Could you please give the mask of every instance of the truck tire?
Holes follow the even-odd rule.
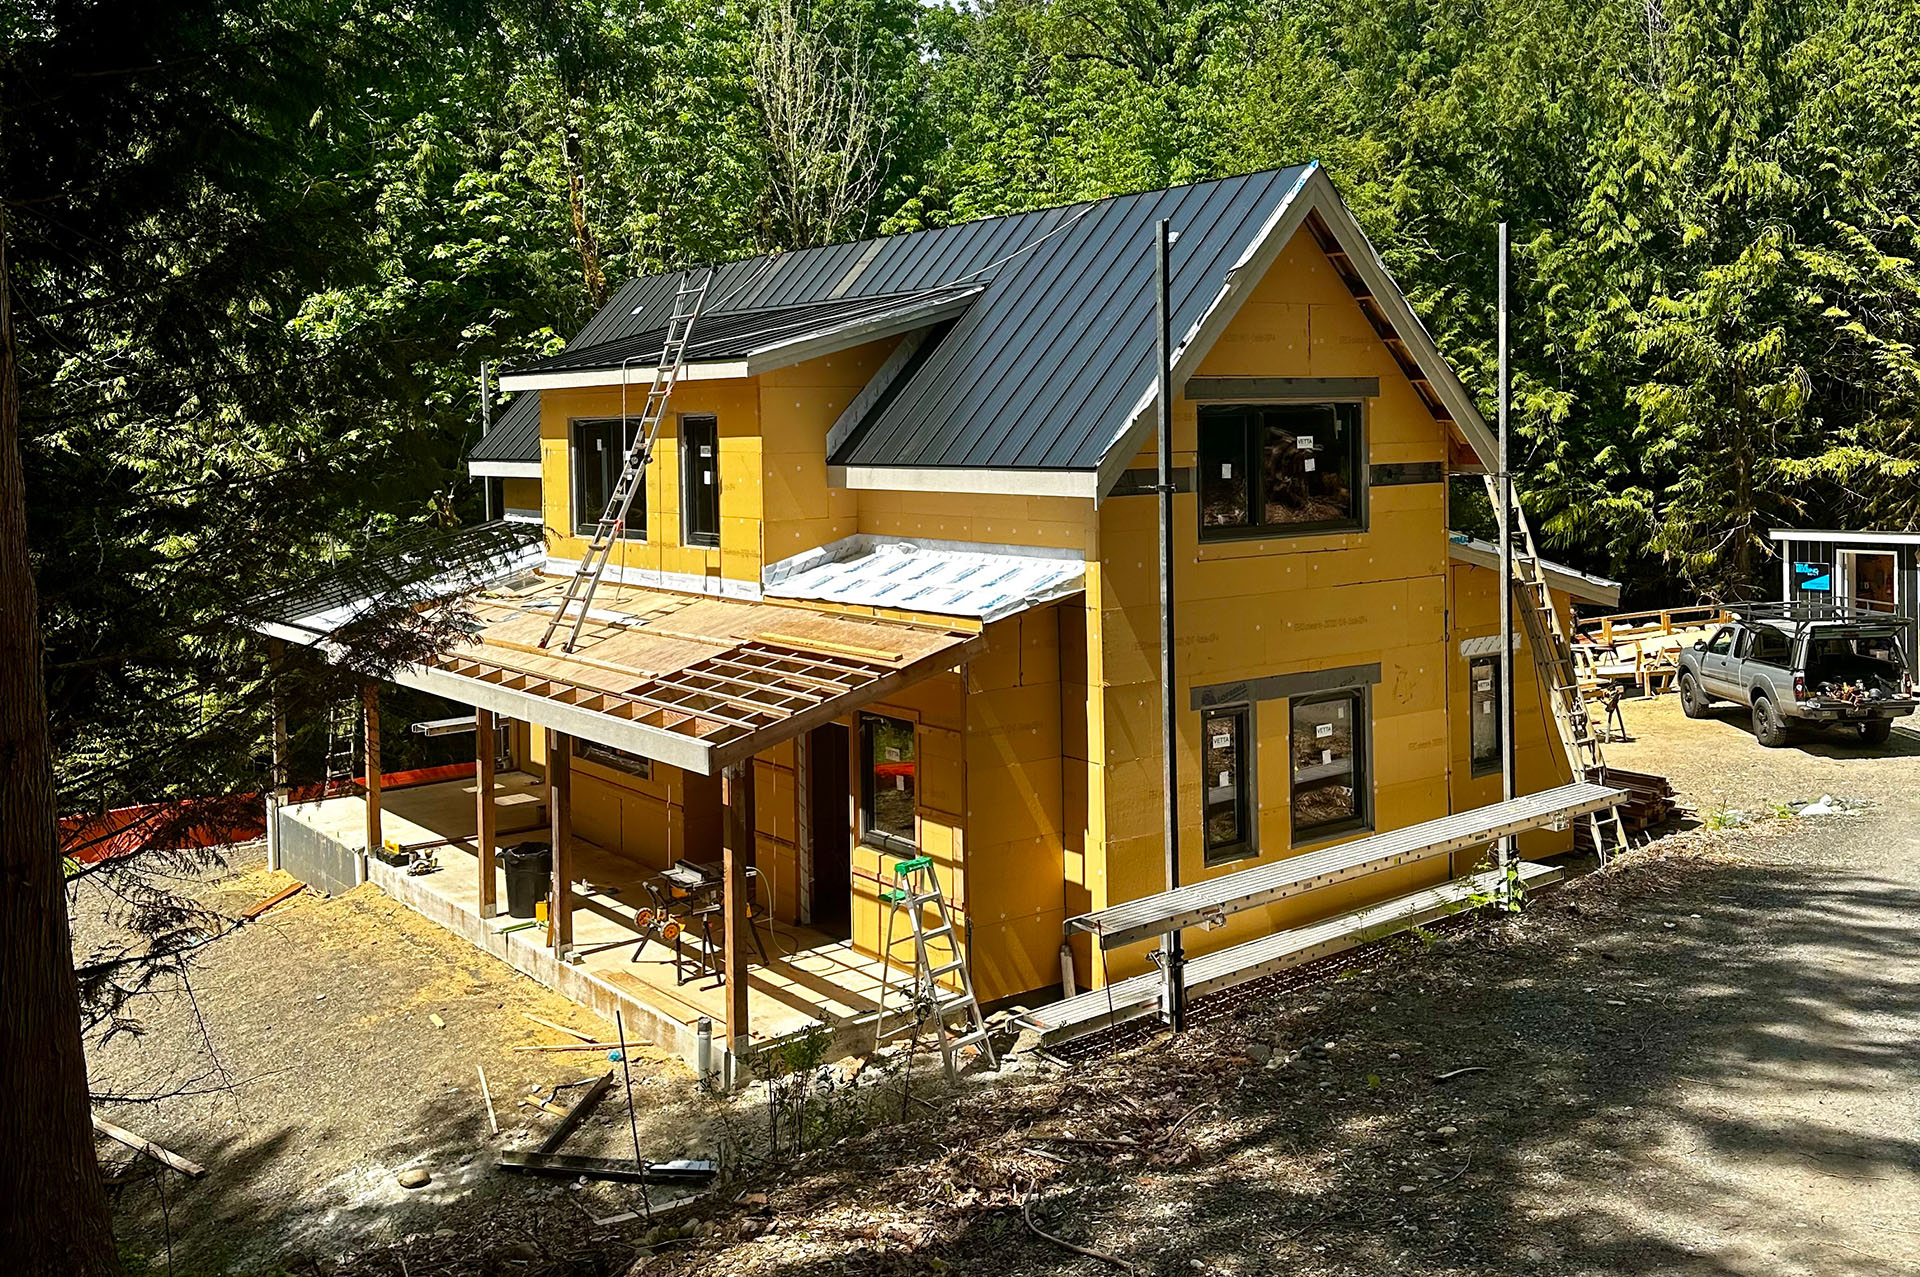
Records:
[[[1707,717],[1711,704],[1711,698],[1704,693],[1693,674],[1689,672],[1682,672],[1679,677],[1678,692],[1683,713],[1688,718],[1697,719]]]
[[[1878,718],[1869,720],[1861,724],[1861,736],[1865,744],[1879,746],[1888,742],[1893,724],[1891,719]]]
[[[1779,748],[1787,743],[1786,729],[1767,697],[1755,694],[1752,704],[1752,717],[1754,734],[1760,745],[1770,748]]]

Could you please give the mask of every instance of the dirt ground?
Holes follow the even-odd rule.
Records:
[[[170,983],[128,1009],[144,1031],[119,1035],[90,1052],[93,1091],[123,1100],[98,1105],[101,1115],[200,1164],[210,1172],[200,1181],[151,1174],[151,1165],[109,1140],[99,1145],[115,1187],[116,1224],[130,1272],[167,1271],[169,1248],[174,1272],[298,1272],[312,1259],[497,1217],[503,1206],[550,1201],[552,1182],[509,1179],[491,1168],[493,1150],[535,1144],[555,1119],[519,1104],[517,1097],[619,1068],[599,1052],[514,1052],[515,1046],[572,1040],[525,1018],[530,1013],[607,1041],[613,1027],[364,886],[333,899],[305,893],[213,944],[189,967],[187,984]],[[637,1045],[631,1059],[641,1140],[652,1158],[700,1155],[708,1119],[687,1071],[661,1052]],[[232,917],[292,880],[265,870],[262,850],[236,852],[231,870],[183,886]],[[632,1154],[623,1093],[568,1141],[567,1152]],[[107,900],[83,889],[76,914],[76,952],[115,938]],[[596,1190],[563,1207],[583,1220],[627,1208],[619,1190]],[[400,1187],[395,1175],[413,1166],[426,1169],[432,1182],[416,1191]],[[503,1134],[491,1135],[480,1086],[483,1066]],[[510,1229],[488,1246],[520,1244]]]
[[[170,1180],[177,1253],[181,1230],[292,1239],[305,1217],[328,1245],[258,1247],[298,1273],[591,1274],[1052,1273],[1561,1274],[1920,1275],[1920,859],[1920,739],[1902,731],[1880,752],[1823,740],[1763,751],[1733,714],[1689,724],[1668,698],[1625,706],[1633,741],[1608,747],[1613,762],[1670,774],[1701,822],[1535,899],[1521,919],[1462,922],[1385,942],[1343,964],[1248,988],[1196,1007],[1197,1026],[1180,1040],[1145,1032],[1078,1051],[1064,1069],[1024,1056],[997,1079],[971,1078],[954,1093],[904,1105],[910,1116],[730,1182],[659,1230],[638,1221],[596,1229],[585,1210],[458,1164],[484,1141],[469,1056],[507,1063],[520,1007],[566,1005],[374,897],[302,904],[279,923],[296,958],[258,981],[234,958],[222,992],[194,983],[232,1071],[258,1079],[176,1120],[173,1100],[126,1118],[215,1170],[198,1186]],[[658,1066],[656,1146],[695,1147],[673,1124],[710,1120],[669,1066]],[[416,1158],[447,1167],[452,1190],[440,1199],[402,1197],[390,1176]],[[295,920],[324,909],[359,914],[369,929],[309,962],[325,939]],[[150,1176],[123,1190],[121,1231],[152,1216]],[[1866,804],[1856,815],[1780,815],[1823,793]],[[545,1063],[496,1085],[504,1090],[558,1073]],[[432,960],[379,963],[418,942]]]

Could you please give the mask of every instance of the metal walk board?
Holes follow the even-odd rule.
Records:
[[[545,648],[576,606],[569,635],[561,650],[571,653],[578,640],[595,592],[616,543],[622,538],[625,522],[635,495],[641,490],[660,427],[685,364],[687,344],[701,312],[713,271],[709,268],[685,278],[677,292],[662,349],[657,358],[638,428],[595,531],[538,646]],[[623,400],[622,427],[624,434],[626,419]],[[625,394],[625,375],[623,369],[622,390]]]
[[[1066,929],[1095,933],[1103,949],[1111,949],[1189,927],[1202,926],[1236,913],[1393,867],[1490,843],[1499,838],[1546,826],[1563,825],[1621,801],[1624,792],[1591,782],[1576,783],[1308,852],[1068,919]]]

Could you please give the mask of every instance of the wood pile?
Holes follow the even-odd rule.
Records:
[[[1603,769],[1603,775],[1596,778],[1601,783],[1626,791],[1627,797],[1618,810],[1629,834],[1639,835],[1666,824],[1673,819],[1682,806],[1670,781],[1664,776],[1609,766]]]

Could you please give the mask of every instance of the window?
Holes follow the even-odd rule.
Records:
[[[1363,719],[1365,700],[1364,692],[1350,691],[1291,702],[1291,789],[1292,825],[1295,842],[1309,841],[1344,830],[1364,827],[1368,818],[1365,799]]]
[[[642,779],[651,779],[651,760],[641,756],[573,736],[573,756],[578,759],[600,765]]]
[[[1764,626],[1754,630],[1749,657],[1755,661],[1784,666],[1790,663],[1791,641],[1787,633],[1771,626]]]
[[[1497,656],[1472,657],[1469,664],[1469,721],[1471,775],[1477,777],[1501,771],[1502,766],[1501,741],[1505,723],[1500,707],[1499,661]]]
[[[1310,405],[1207,405],[1199,410],[1199,490],[1202,539],[1216,539],[1362,527],[1359,477],[1362,471],[1363,447],[1360,404],[1343,403]]]
[[[1201,720],[1201,744],[1205,862],[1211,864],[1255,854],[1250,817],[1250,768],[1251,714],[1248,706],[1206,710]]]
[[[1714,634],[1709,641],[1706,650],[1710,653],[1718,655],[1725,655],[1731,651],[1736,633],[1734,627],[1723,627]]]
[[[863,844],[911,855],[916,849],[914,816],[916,803],[915,730],[914,722],[865,713],[860,718],[861,772],[861,835]]]
[[[603,418],[573,420],[573,502],[575,533],[584,536],[593,536],[623,468],[637,428],[637,419]],[[647,528],[646,494],[643,486],[633,497],[622,533],[624,539],[645,540]]]
[[[720,516],[717,418],[712,415],[689,415],[680,417],[681,487],[683,541],[687,546],[719,547]]]

